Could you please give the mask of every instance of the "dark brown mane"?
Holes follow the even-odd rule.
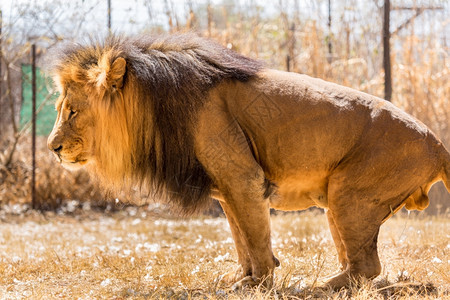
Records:
[[[114,53],[110,58],[111,62],[118,57],[124,57],[127,63],[124,85],[124,95],[128,88],[138,89],[139,99],[133,99],[141,111],[147,115],[143,118],[137,117],[127,121],[132,123],[132,127],[135,132],[135,153],[131,153],[133,174],[128,174],[132,181],[146,185],[159,197],[168,197],[169,201],[177,203],[186,211],[192,211],[201,206],[210,197],[211,179],[198,161],[194,152],[193,137],[193,125],[196,121],[197,113],[207,99],[207,92],[220,82],[226,79],[246,81],[262,69],[262,63],[245,57],[210,40],[201,38],[193,34],[176,34],[174,35],[152,36],[147,35],[130,38],[110,37],[104,43],[92,42],[87,46],[77,45],[64,47],[59,52],[52,71],[56,73],[69,64],[75,64],[80,68],[87,70],[96,64],[100,57],[110,50]],[[118,97],[109,101],[121,101]]]

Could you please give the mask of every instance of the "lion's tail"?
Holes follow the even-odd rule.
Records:
[[[450,154],[444,147],[444,156],[443,165],[442,180],[448,192],[450,193]]]

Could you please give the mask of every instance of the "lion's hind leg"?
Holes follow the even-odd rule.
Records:
[[[329,193],[330,199],[329,216],[334,222],[334,229],[332,225],[333,238],[340,237],[336,245],[338,249],[340,262],[344,265],[344,270],[339,274],[328,281],[326,284],[336,289],[349,285],[352,280],[363,278],[371,279],[379,275],[381,271],[381,266],[377,249],[377,241],[380,227],[385,213],[383,208],[377,205],[370,203],[365,203],[361,196],[356,193],[352,195],[351,191],[334,191],[330,188]]]
[[[335,276],[328,281],[326,284],[336,289],[346,286],[350,283],[352,279],[366,278],[371,279],[379,275],[381,271],[381,266],[377,249],[377,242],[380,224],[368,224],[362,221],[360,226],[356,225],[354,228],[351,224],[355,225],[355,223],[345,224],[346,220],[338,213],[334,217],[346,251],[346,260],[344,257],[344,263],[346,265],[341,273]]]

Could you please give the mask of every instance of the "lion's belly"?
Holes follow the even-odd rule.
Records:
[[[327,191],[327,183],[326,179],[316,178],[312,177],[307,179],[307,178],[292,180],[288,180],[276,183],[278,184],[277,194],[270,198],[270,207],[275,209],[287,211],[300,210],[306,209],[312,206],[324,208],[328,208]]]

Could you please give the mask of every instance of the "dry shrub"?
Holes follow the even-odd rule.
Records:
[[[0,203],[3,205],[10,202],[19,203],[24,203],[28,201],[30,196],[29,189],[31,177],[30,165],[25,162],[21,160],[14,160],[9,168],[1,166],[0,171]]]
[[[58,208],[64,200],[77,200],[81,202],[85,201],[89,201],[93,203],[97,206],[105,207],[104,195],[98,186],[90,177],[86,171],[82,170],[72,173],[62,169],[62,167],[56,164],[53,164],[53,168],[45,167],[38,168],[36,187],[36,200],[39,208],[53,210]]]
[[[38,148],[36,152],[36,203],[38,208],[45,210],[52,209],[56,209],[66,200],[91,201],[94,205],[105,206],[104,196],[97,184],[85,171],[70,172],[62,168],[46,147],[46,138],[38,137],[37,142]],[[15,203],[19,203],[23,204],[31,202],[31,177],[32,171],[31,144],[28,138],[23,138],[18,144],[14,159],[10,167],[0,169],[0,205],[7,205]]]

